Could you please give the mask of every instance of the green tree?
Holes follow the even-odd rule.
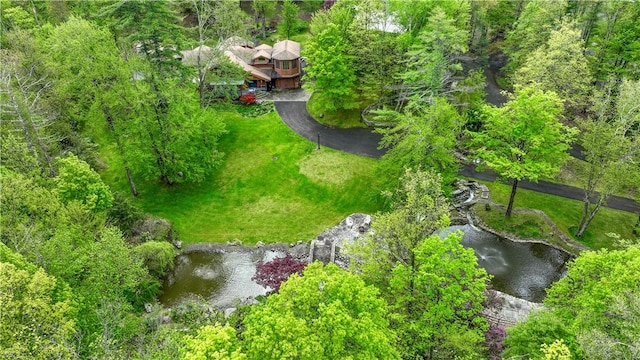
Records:
[[[379,146],[389,149],[382,158],[381,167],[389,178],[396,179],[401,176],[405,168],[417,168],[432,169],[441,173],[448,180],[456,176],[457,160],[454,155],[457,137],[462,132],[463,120],[457,109],[453,106],[443,97],[431,99],[430,103],[425,103],[418,100],[411,100],[402,113],[393,115],[397,118],[397,125],[391,128],[378,130],[383,136]]]
[[[0,110],[2,111],[3,133],[10,131],[20,135],[19,140],[24,143],[33,157],[38,160],[41,171],[53,175],[54,142],[57,138],[50,128],[56,118],[53,109],[43,100],[43,96],[53,84],[45,75],[39,74],[36,64],[24,63],[20,56],[2,52],[0,56],[3,65],[0,71]]]
[[[131,157],[131,164],[146,180],[159,179],[168,186],[177,183],[200,183],[216,168],[220,165],[223,154],[218,149],[218,140],[226,132],[224,123],[215,112],[205,109],[201,109],[192,92],[175,83],[173,89],[168,87],[166,92],[158,93],[148,87],[149,83],[140,83],[141,103],[137,104],[139,112],[128,127],[128,136],[124,145]]]
[[[182,360],[206,360],[210,359],[227,360],[243,360],[248,357],[242,353],[235,329],[227,325],[207,325],[199,329],[195,337],[188,336],[184,339],[185,344],[182,350],[183,351]]]
[[[551,286],[544,301],[545,310],[541,310],[539,314],[529,317],[527,321],[509,329],[506,341],[507,349],[503,355],[507,357],[520,356],[542,357],[542,353],[539,349],[542,344],[549,344],[561,338],[576,358],[625,359],[635,359],[640,352],[640,323],[636,320],[640,318],[639,296],[640,282],[640,247],[634,245],[623,249],[611,251],[606,250],[582,252],[568,267],[567,275]]]
[[[58,175],[55,179],[57,185],[56,190],[59,195],[61,200],[65,203],[75,200],[83,204],[88,210],[96,212],[104,211],[110,207],[113,201],[113,196],[108,186],[103,183],[99,175],[85,162],[79,159],[75,155],[71,154],[57,160],[58,168]]]
[[[41,261],[49,273],[67,282],[73,289],[78,298],[78,328],[83,334],[81,344],[82,352],[99,351],[108,352],[109,348],[116,349],[115,338],[124,341],[131,332],[128,326],[129,313],[133,310],[133,305],[139,306],[157,296],[160,284],[156,281],[148,282],[148,274],[141,259],[133,255],[118,230],[114,228],[101,228],[98,234],[87,233],[69,226],[65,228],[59,228],[57,232],[41,249]]]
[[[435,7],[432,12],[425,27],[420,33],[418,42],[412,46],[406,56],[409,69],[400,75],[403,84],[406,88],[400,96],[400,101],[412,97],[416,97],[423,101],[429,102],[433,98],[447,94],[455,84],[454,73],[462,70],[462,66],[455,61],[455,57],[467,51],[468,33],[465,29],[457,27],[454,18],[449,16],[439,7]]]
[[[66,121],[74,125],[76,131],[84,134],[89,129],[107,129],[115,141],[117,151],[122,159],[124,167],[133,195],[137,197],[137,191],[131,170],[128,157],[123,146],[123,139],[126,135],[126,126],[132,115],[132,99],[136,97],[131,79],[133,71],[129,65],[123,58],[117,47],[112,34],[107,29],[102,29],[88,21],[73,17],[53,30],[47,40],[47,53],[50,57],[50,67],[57,78],[54,89],[56,102],[62,110],[61,117]],[[77,154],[88,162],[87,154]]]
[[[77,333],[74,320],[75,312],[74,296],[68,285],[28,262],[20,255],[12,253],[4,244],[0,243],[0,357],[4,359],[75,359],[75,350],[73,344],[73,336]]]
[[[389,212],[377,214],[372,225],[372,230],[363,241],[355,243],[348,251],[356,261],[351,262],[354,272],[361,274],[366,281],[377,286],[384,294],[388,293],[389,280],[392,270],[399,264],[412,268],[416,266],[414,250],[422,240],[439,230],[449,225],[448,208],[448,203],[441,190],[441,176],[437,172],[406,169],[398,187],[393,193],[383,193],[389,200],[391,208]]]
[[[298,15],[299,9],[297,5],[291,0],[284,0],[282,6],[282,21],[280,26],[286,37],[288,40],[294,33],[298,27]]]
[[[609,81],[612,76],[619,80],[625,77],[631,79],[638,79],[637,68],[640,61],[640,23],[638,19],[640,15],[640,4],[635,2],[603,1],[596,15],[602,21],[598,21],[588,44],[595,53],[592,64],[598,81]]]
[[[205,108],[207,104],[207,94],[210,88],[204,84],[213,82],[218,83],[243,78],[244,70],[232,63],[219,47],[214,48],[211,52],[204,51],[206,43],[212,40],[220,43],[233,36],[244,36],[247,31],[248,16],[240,8],[237,2],[228,0],[222,1],[192,0],[192,6],[196,16],[199,46],[196,55],[196,62],[200,100],[200,107]],[[230,91],[237,97],[237,86],[225,89]]]
[[[547,42],[552,30],[554,30],[564,14],[568,3],[564,0],[550,2],[542,0],[534,0],[527,3],[518,18],[511,31],[507,32],[506,41],[505,53],[509,55],[510,61],[507,67],[511,72],[519,68],[533,51]]]
[[[277,3],[277,2],[269,0],[252,0],[251,6],[255,14],[256,20],[256,24],[261,24],[262,35],[263,39],[266,38],[267,19],[273,16]]]
[[[515,73],[513,77],[514,83],[522,85],[536,84],[537,88],[544,91],[555,91],[570,109],[581,110],[586,107],[592,80],[587,59],[584,53],[584,45],[579,31],[574,24],[564,23],[556,30],[551,31],[547,42],[528,55],[523,64]]]
[[[582,132],[582,142],[585,148],[585,156],[588,163],[588,176],[584,185],[584,194],[582,216],[576,231],[576,236],[581,237],[591,222],[610,195],[620,190],[626,179],[638,179],[638,174],[640,170],[635,162],[640,154],[640,106],[637,101],[640,96],[640,81],[634,81],[624,80],[617,89],[618,95],[617,99],[613,99],[612,88],[607,89],[595,98],[595,116],[579,122]],[[621,178],[622,173],[630,174]]]
[[[477,148],[474,153],[500,176],[512,180],[512,189],[505,217],[510,217],[512,210],[518,184],[523,178],[535,182],[541,177],[550,177],[557,173],[568,155],[567,151],[576,132],[560,123],[558,119],[562,111],[562,100],[553,92],[544,92],[532,86],[518,88],[503,107],[483,106],[484,122],[482,132],[474,133],[472,142]]]
[[[146,78],[156,83],[154,76],[160,76],[161,78],[179,76],[184,75],[181,63],[177,60],[178,50],[184,41],[184,28],[180,26],[181,20],[175,11],[170,7],[170,3],[165,1],[120,0],[101,10],[99,15],[109,27],[115,35],[126,41],[128,46],[134,46],[141,55],[154,65],[155,73],[146,74]]]
[[[245,319],[245,330],[242,334],[246,351],[249,358],[273,359],[371,359],[375,358],[394,359],[400,358],[393,346],[395,339],[394,333],[389,328],[386,303],[379,296],[378,290],[371,286],[367,286],[359,277],[344,271],[332,263],[325,266],[318,262],[314,262],[305,269],[303,276],[293,275],[281,286],[279,293],[269,296],[263,304],[254,306]]]
[[[158,242],[160,241],[150,241],[139,245],[132,249],[132,253],[143,260],[144,264],[151,274],[159,278],[165,275],[167,271],[173,268],[174,264],[175,251],[173,245],[166,241]]]
[[[460,244],[462,232],[448,234],[443,240],[436,234],[423,239],[413,250],[415,258],[413,266],[398,263],[391,276],[389,297],[392,314],[392,327],[398,331],[403,358],[449,359],[467,356],[479,356],[483,353],[484,333],[489,327],[481,314],[484,295],[489,278],[485,270],[478,267],[476,258],[472,249],[466,249]]]
[[[562,339],[565,345],[568,346],[572,354],[578,354],[580,350],[576,340],[575,335],[571,328],[567,323],[550,312],[545,310],[541,310],[530,314],[526,321],[513,327],[507,328],[507,336],[505,340],[506,350],[502,353],[503,358],[508,358],[520,356],[526,356],[534,359],[543,358],[544,354],[541,348],[543,344],[550,344],[559,339]]]
[[[0,194],[0,207],[2,211],[0,218],[0,238],[4,244],[32,261],[36,260],[40,248],[55,232],[57,226],[67,221],[66,213],[56,193],[41,184],[38,177],[32,177],[8,170],[0,166],[0,173],[2,181],[2,190]]]
[[[355,84],[356,79],[352,65],[352,60],[347,51],[349,44],[345,41],[344,36],[337,25],[330,22],[322,32],[312,37],[309,44],[302,53],[308,60],[305,77],[308,81],[303,85],[312,92],[318,92],[321,96],[324,111],[334,111],[340,109],[348,109],[357,107]]]

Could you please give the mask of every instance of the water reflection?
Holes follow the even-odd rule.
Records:
[[[160,302],[166,306],[172,306],[189,299],[200,298],[206,299],[213,305],[222,307],[233,306],[237,300],[266,294],[266,289],[251,280],[256,270],[255,264],[259,260],[268,261],[283,254],[274,251],[256,252],[232,252],[198,251],[180,255],[176,259],[176,265],[174,270],[166,279],[163,288],[163,294],[159,297]]]
[[[565,264],[571,257],[565,252],[540,243],[518,243],[505,239],[499,238],[487,232],[479,231],[468,225],[463,226],[452,226],[445,230],[442,235],[458,230],[464,231],[464,236],[461,242],[463,246],[474,249],[479,265],[487,270],[493,277],[492,282],[493,288],[523,299],[540,303],[546,295],[545,289],[566,274]]]

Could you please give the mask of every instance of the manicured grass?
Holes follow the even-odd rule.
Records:
[[[373,213],[381,208],[380,187],[373,170],[376,160],[326,149],[316,150],[315,144],[304,139],[284,125],[275,111],[257,118],[245,118],[227,106],[218,112],[226,121],[229,132],[221,141],[220,150],[226,153],[224,164],[211,178],[199,185],[179,185],[168,187],[152,182],[137,181],[140,196],[136,201],[147,213],[170,219],[183,242],[222,242],[239,238],[243,243],[308,241],[354,212]],[[126,179],[120,165],[117,156],[111,152],[104,154],[105,158],[112,166],[102,173],[104,180],[117,190],[128,191]]]
[[[576,238],[574,234],[581,216],[582,202],[518,188],[514,205],[516,207],[537,209],[545,212],[558,227],[562,231],[572,238],[593,249],[610,248],[614,245],[607,233],[615,233],[626,239],[633,239],[632,230],[637,218],[637,214],[606,208],[601,209],[592,222],[582,238]],[[491,199],[495,202],[507,205],[511,188],[508,184],[484,182],[490,190]]]
[[[316,92],[312,94],[307,104],[307,109],[310,115],[320,123],[328,126],[342,128],[364,128],[368,127],[361,121],[361,113],[364,108],[352,109],[341,109],[337,111],[321,111],[320,106],[322,99],[321,94]]]

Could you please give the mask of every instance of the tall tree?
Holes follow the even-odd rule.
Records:
[[[74,295],[68,285],[56,278],[47,274],[44,270],[29,263],[21,256],[12,252],[4,244],[0,243],[0,357],[7,359],[74,359],[76,351],[73,345],[73,336],[76,335]]]
[[[444,97],[431,99],[428,104],[415,99],[410,100],[402,113],[395,113],[397,124],[391,128],[377,130],[384,135],[379,146],[390,149],[382,158],[381,168],[392,178],[400,178],[405,168],[415,168],[432,169],[442,174],[448,180],[456,175],[457,161],[454,154],[457,137],[461,132],[464,121],[455,107],[448,103]]]
[[[567,107],[573,110],[583,111],[587,104],[589,92],[592,81],[587,59],[584,53],[584,43],[581,39],[580,32],[572,23],[564,23],[556,30],[551,31],[547,42],[528,55],[523,64],[514,74],[513,79],[515,84],[525,85],[534,84],[543,91],[555,91],[565,103]]]
[[[207,88],[204,84],[211,81],[221,82],[243,76],[236,70],[226,74],[225,69],[230,68],[227,56],[223,54],[224,49],[217,47],[209,51],[205,51],[205,43],[210,42],[220,43],[233,36],[245,36],[249,17],[240,8],[237,2],[228,0],[222,1],[192,0],[192,5],[196,15],[199,47],[197,48],[196,61],[200,100],[200,107],[205,109],[207,102]],[[216,75],[222,75],[220,79],[210,79]]]
[[[245,319],[245,329],[242,335],[246,352],[249,358],[273,359],[296,358],[305,359],[326,358],[399,359],[398,354],[393,346],[395,335],[389,328],[386,303],[379,296],[378,290],[365,284],[360,277],[349,273],[332,264],[325,266],[318,262],[314,262],[305,269],[303,276],[293,275],[282,285],[279,292],[268,297],[264,304],[253,306]]]
[[[582,216],[576,232],[576,237],[581,237],[602,206],[606,204],[608,197],[612,194],[620,190],[624,183],[621,174],[630,174],[623,177],[629,179],[639,179],[631,175],[640,172],[637,162],[640,155],[640,105],[637,101],[640,97],[640,81],[634,81],[624,80],[617,89],[608,88],[596,97],[595,116],[581,121],[580,125],[582,129],[582,143],[585,148],[585,156],[588,163],[588,176],[584,185],[584,194]],[[618,94],[617,99],[613,98],[614,89]]]
[[[484,333],[488,328],[486,321],[481,315],[484,295],[489,278],[485,270],[477,267],[477,260],[472,249],[465,249],[460,243],[463,233],[450,233],[443,240],[437,235],[432,235],[424,239],[413,250],[416,262],[412,265],[398,263],[391,276],[391,285],[389,297],[392,311],[392,327],[398,331],[403,358],[448,359],[469,356],[478,356],[483,353]]]
[[[355,84],[356,79],[352,64],[352,59],[348,54],[347,50],[349,46],[339,28],[337,24],[329,23],[322,32],[314,36],[302,54],[308,58],[305,79],[310,80],[303,85],[312,92],[318,92],[321,96],[324,111],[334,111],[338,109],[348,109],[357,107]]]
[[[128,46],[135,47],[138,53],[147,58],[156,68],[157,76],[163,77],[184,76],[181,64],[177,59],[178,51],[184,41],[184,28],[179,25],[181,21],[176,12],[170,8],[168,1],[120,0],[103,9],[99,15],[104,19],[109,27],[116,36],[125,39]],[[146,74],[146,79],[152,79],[153,74]]]
[[[50,175],[54,175],[52,148],[59,139],[48,128],[56,118],[55,112],[50,109],[43,98],[48,90],[52,85],[52,81],[45,75],[41,76],[37,74],[37,69],[35,65],[30,65],[26,68],[22,67],[20,60],[3,52],[0,56],[4,64],[0,72],[0,110],[3,114],[2,122],[9,126],[2,131],[9,131],[15,134],[20,134],[20,138],[26,145],[33,158],[37,159],[42,172],[46,172]]]
[[[432,12],[419,38],[420,41],[412,46],[406,57],[407,70],[400,75],[405,88],[399,98],[402,102],[410,97],[416,97],[423,101],[429,102],[431,98],[441,96],[448,93],[454,84],[454,73],[462,70],[462,66],[456,61],[456,57],[467,51],[468,35],[467,31],[458,27],[453,18],[449,16],[439,7],[435,7]]]
[[[348,251],[356,261],[352,261],[353,270],[361,274],[367,282],[376,285],[386,295],[388,291],[390,274],[398,263],[412,268],[416,266],[414,250],[419,243],[436,231],[449,225],[448,208],[448,203],[441,190],[441,178],[437,172],[406,169],[398,187],[394,192],[385,193],[389,200],[391,208],[389,212],[376,215],[375,220],[372,224],[373,231],[363,240],[353,245]]]
[[[284,33],[286,38],[289,39],[293,35],[297,28],[299,23],[298,17],[299,7],[291,0],[284,0],[282,6],[282,21],[280,25]]]
[[[475,153],[500,176],[512,181],[512,189],[505,217],[510,217],[519,181],[526,179],[536,182],[540,177],[550,177],[557,173],[568,155],[567,151],[576,132],[558,121],[563,109],[561,99],[553,92],[545,92],[531,86],[516,88],[515,94],[510,95],[509,101],[501,108],[487,105],[483,107],[484,123],[482,131],[473,135],[473,143],[477,149]]]
[[[277,3],[276,1],[266,0],[252,0],[251,6],[255,14],[256,22],[257,24],[261,24],[262,35],[263,39],[266,38],[267,19],[273,16]]]
[[[565,12],[567,5],[565,0],[549,2],[542,0],[534,0],[527,3],[519,16],[517,21],[512,30],[507,33],[505,53],[509,55],[510,61],[507,67],[512,71],[519,68],[533,51],[547,42],[551,32],[557,26]]]
[[[600,81],[607,81],[613,76],[619,80],[623,78],[639,79],[637,69],[640,63],[640,20],[640,4],[635,2],[603,1],[597,17],[602,20],[598,22],[588,43],[595,53],[592,64],[596,75],[596,79]]]

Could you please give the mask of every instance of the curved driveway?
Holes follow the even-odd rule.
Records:
[[[318,142],[318,133],[320,136],[320,145],[346,152],[354,154],[377,158],[381,157],[385,152],[377,148],[378,144],[382,137],[381,134],[374,132],[370,129],[357,128],[347,129],[343,129],[331,128],[320,124],[313,119],[306,110],[306,102],[298,101],[274,101],[276,110],[284,122],[293,130],[302,136],[313,142]]]
[[[383,136],[369,129],[346,129],[330,128],[320,124],[311,117],[307,111],[305,101],[275,101],[274,104],[277,112],[284,122],[293,130],[302,136],[313,142],[317,142],[320,133],[320,144],[330,148],[354,154],[377,158],[381,157],[386,151],[378,149],[378,144]],[[583,201],[584,190],[579,188],[541,181],[537,183],[522,181],[518,187],[563,197]],[[634,200],[615,196],[611,196],[607,202],[607,207],[630,212],[640,212],[640,205]],[[473,165],[463,165],[459,175],[485,180],[494,181],[497,176],[492,171],[476,172]],[[571,152],[579,153],[580,149],[573,148]]]

